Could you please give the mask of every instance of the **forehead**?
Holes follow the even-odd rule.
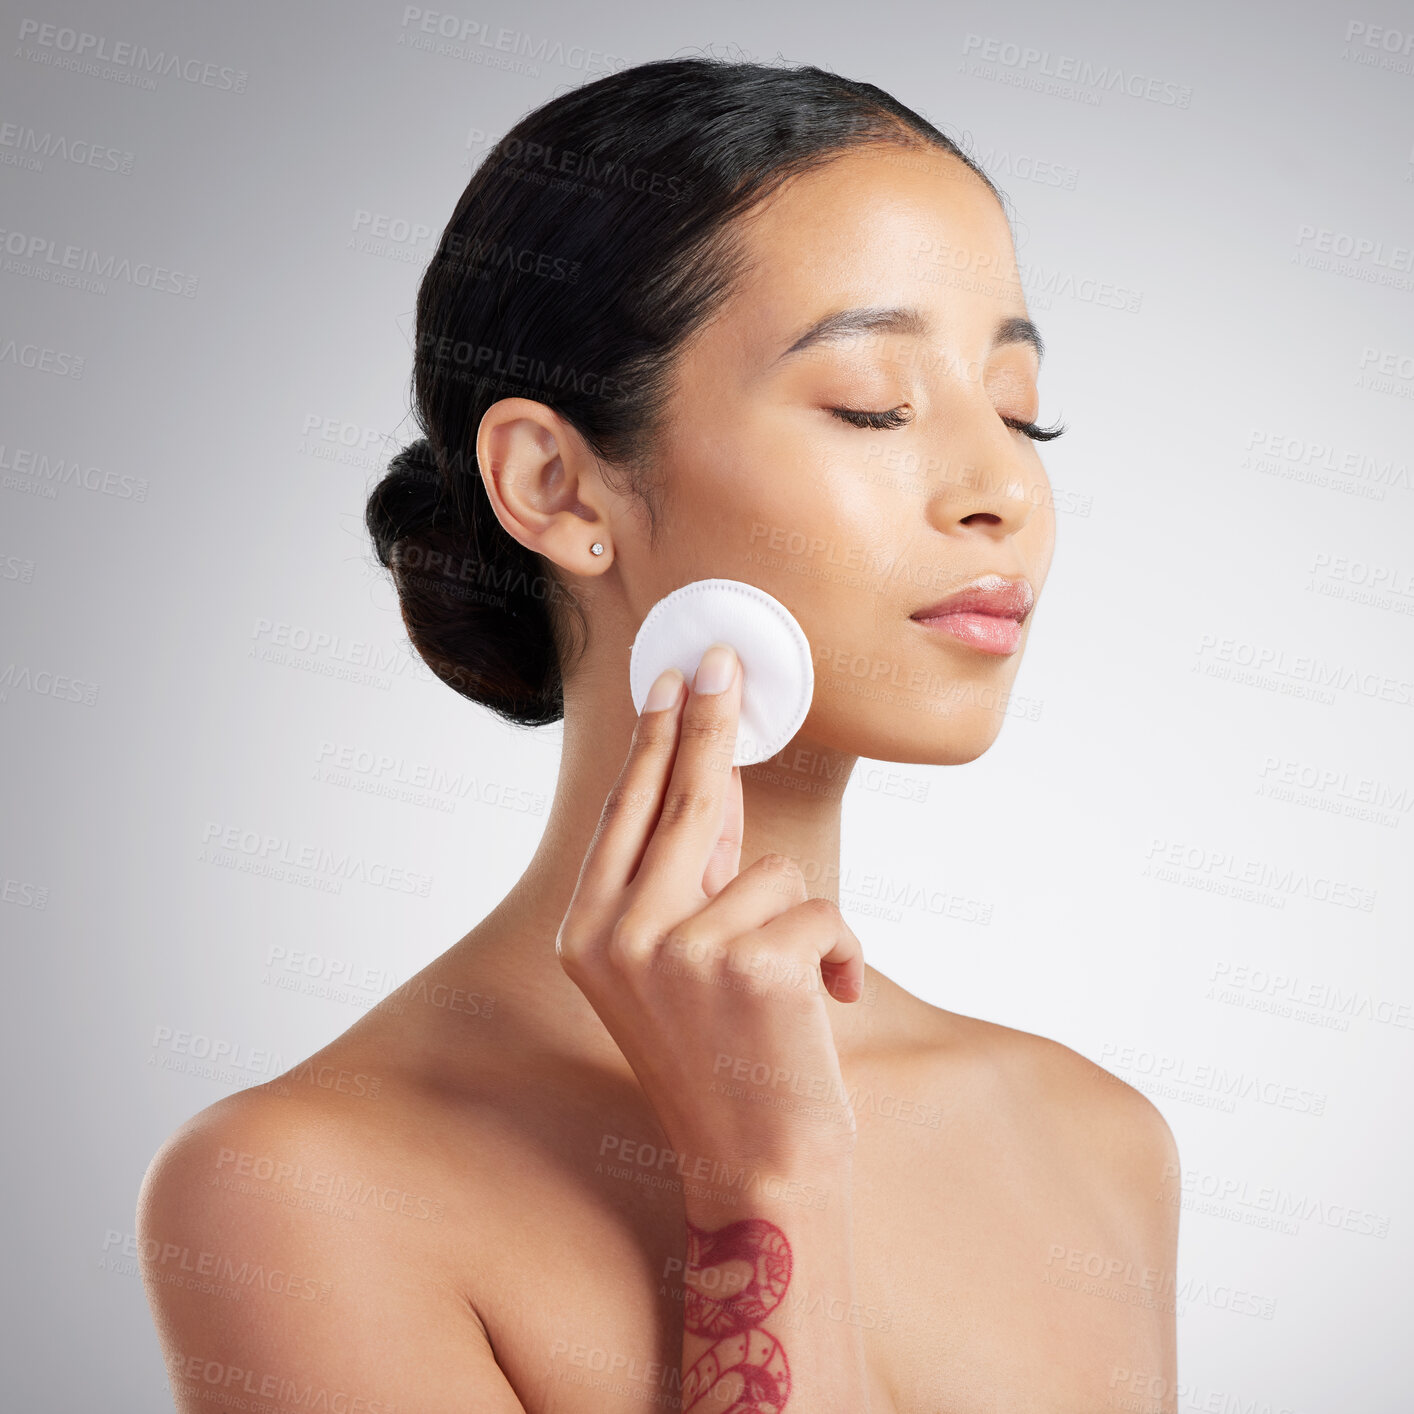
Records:
[[[729,336],[742,357],[758,368],[786,347],[794,333],[824,312],[854,306],[917,306],[950,341],[986,346],[1001,317],[1026,315],[1026,307],[1011,236],[1003,208],[984,182],[959,159],[933,146],[874,145],[851,150],[788,182],[742,220],[737,233],[747,265],[724,308],[717,333]]]

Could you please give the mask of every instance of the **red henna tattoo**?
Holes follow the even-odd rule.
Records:
[[[740,1389],[729,1408],[722,1408],[719,1414],[781,1414],[791,1389],[789,1368],[781,1342],[758,1326],[782,1300],[790,1279],[792,1264],[790,1247],[779,1227],[763,1219],[744,1219],[711,1232],[687,1222],[686,1282],[684,1323],[687,1330],[716,1342],[693,1366],[682,1383],[682,1409],[689,1414],[713,1397],[724,1398],[733,1375],[740,1381]],[[747,1262],[753,1270],[749,1282],[730,1296],[717,1299],[694,1286],[703,1272],[735,1261]]]

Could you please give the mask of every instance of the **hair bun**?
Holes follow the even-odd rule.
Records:
[[[390,567],[394,547],[399,541],[443,525],[447,521],[449,501],[445,479],[429,439],[421,436],[393,457],[382,480],[370,499],[367,509],[368,525],[381,565]]]
[[[465,471],[463,484],[455,484],[427,437],[419,438],[394,456],[367,504],[365,521],[381,564],[392,572],[408,637],[436,676],[461,695],[520,725],[543,725],[563,716],[562,685],[550,601],[559,596],[559,585],[538,556],[507,534],[496,518],[478,472]]]

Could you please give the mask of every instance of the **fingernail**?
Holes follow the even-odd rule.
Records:
[[[676,667],[663,670],[654,682],[646,699],[642,710],[644,713],[662,710],[673,705],[677,698],[683,675]]]
[[[712,695],[724,691],[731,685],[736,673],[737,657],[733,648],[728,643],[718,642],[710,646],[699,663],[694,680],[694,692],[703,695]]]

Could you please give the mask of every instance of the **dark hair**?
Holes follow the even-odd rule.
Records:
[[[512,722],[538,726],[563,716],[563,672],[585,645],[588,627],[572,590],[548,562],[509,535],[496,519],[476,462],[474,442],[484,411],[502,397],[521,396],[544,402],[574,427],[597,458],[622,470],[655,529],[658,504],[649,456],[672,390],[673,355],[722,303],[742,265],[731,223],[788,179],[869,142],[941,149],[960,159],[996,193],[982,169],[943,133],[880,88],[812,66],[782,66],[694,57],[646,63],[607,75],[556,97],[523,118],[482,160],[458,202],[418,289],[413,380],[414,416],[425,435],[395,457],[367,502],[366,522],[380,561],[393,574],[410,640],[441,680]]]

